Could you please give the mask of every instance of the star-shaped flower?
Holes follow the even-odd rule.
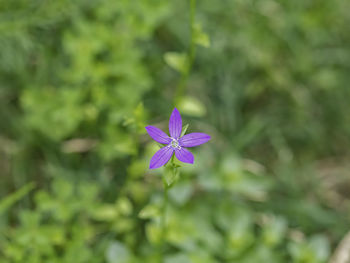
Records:
[[[169,127],[170,137],[164,132],[158,128],[153,126],[149,126],[145,127],[148,133],[153,139],[159,143],[167,145],[156,152],[151,159],[150,164],[150,169],[155,169],[160,167],[164,165],[169,161],[175,151],[175,155],[178,160],[185,163],[194,163],[194,157],[192,153],[185,148],[190,147],[194,147],[205,143],[210,140],[210,136],[204,133],[190,133],[181,137],[182,129],[182,119],[180,113],[175,107],[169,119]]]

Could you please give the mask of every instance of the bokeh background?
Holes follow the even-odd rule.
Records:
[[[343,0],[198,0],[195,8],[186,0],[167,1],[157,0],[1,0],[0,8],[0,262],[24,263],[156,263],[159,239],[159,210],[162,204],[162,169],[148,170],[149,159],[158,147],[145,132],[144,126],[151,124],[166,130],[169,116],[175,104],[191,131],[201,131],[213,135],[210,142],[193,150],[196,164],[182,166],[179,181],[171,188],[167,218],[168,228],[164,243],[165,263],[285,263],[326,263],[340,240],[349,231],[350,187],[350,121],[349,117],[350,87],[350,2]],[[192,68],[188,67],[188,54],[193,59]]]

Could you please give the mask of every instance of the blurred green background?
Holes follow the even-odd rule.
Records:
[[[343,0],[197,0],[195,20],[190,23],[190,2],[185,0],[170,1],[154,0],[1,0],[0,7],[0,262],[51,263],[156,263],[160,236],[159,211],[162,204],[162,169],[148,170],[149,159],[158,148],[145,132],[144,126],[152,124],[167,131],[167,122],[174,105],[179,109],[190,132],[201,131],[213,135],[210,142],[193,150],[196,164],[182,167],[180,179],[170,191],[164,263],[285,263],[326,263],[339,241],[350,228],[350,164],[350,118],[349,114],[350,90],[350,2]],[[191,70],[185,65],[188,50],[193,61]]]

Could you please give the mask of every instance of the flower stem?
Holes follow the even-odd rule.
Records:
[[[167,229],[166,220],[166,216],[168,204],[168,193],[169,187],[166,181],[163,176],[163,184],[164,188],[163,193],[163,203],[161,212],[160,225],[160,235],[159,254],[158,261],[159,263],[163,263],[164,259],[165,248]]]
[[[167,231],[166,224],[166,217],[168,202],[168,187],[165,182],[164,184],[163,199],[162,215],[161,220],[161,239],[163,242],[162,241],[163,245],[165,242],[164,242],[166,238],[166,229]]]
[[[163,263],[164,261],[165,247],[166,242],[167,226],[166,218],[168,204],[169,196],[168,192],[170,187],[167,182],[164,175],[162,178],[164,191],[163,189],[163,202],[161,210],[160,221],[160,238],[158,254],[158,263]],[[172,155],[171,161],[170,159],[169,165],[174,166],[174,159]]]
[[[180,100],[183,95],[185,91],[185,87],[189,76],[189,74],[192,68],[195,56],[196,51],[195,34],[195,22],[196,4],[196,0],[190,0],[190,36],[191,34],[190,44],[189,48],[187,52],[187,63],[186,68],[183,72],[181,76],[181,78],[177,86],[175,94],[175,104]]]

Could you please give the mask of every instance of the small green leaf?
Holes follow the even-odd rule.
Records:
[[[174,165],[172,162],[172,164],[166,167],[165,170],[163,180],[165,184],[167,187],[171,187],[177,181],[179,177],[179,174],[178,165]]]
[[[139,218],[146,219],[158,217],[160,214],[159,208],[156,206],[151,204],[146,206],[139,212]]]
[[[181,98],[178,104],[178,108],[185,114],[196,117],[201,117],[205,115],[206,113],[206,109],[204,105],[204,104],[194,97],[187,96],[182,98]]]
[[[181,138],[184,134],[185,135],[186,132],[189,126],[189,124],[185,124],[187,125],[183,126],[181,136],[180,136]]]
[[[158,244],[161,240],[162,233],[160,228],[159,228],[158,224],[157,224],[153,222],[149,222],[146,226],[146,234],[148,241],[154,244]]]
[[[271,247],[275,246],[281,242],[284,237],[287,230],[287,223],[285,219],[280,217],[272,217],[268,219],[270,220],[269,221],[264,227],[262,233],[263,240],[267,246],[271,246]]]
[[[127,198],[126,197],[122,197],[120,198],[119,198],[116,204],[117,211],[121,213],[122,215],[126,215],[126,216],[131,214],[133,209],[131,201]]]
[[[164,59],[167,64],[174,69],[182,73],[186,72],[187,68],[187,55],[182,53],[172,52],[168,52],[164,54]]]
[[[96,220],[108,222],[113,221],[118,217],[118,212],[115,206],[114,205],[104,204],[94,210],[92,217]]]
[[[194,31],[194,42],[197,44],[207,48],[210,47],[210,40],[208,35],[203,31],[201,26],[200,24],[196,24],[193,29]]]
[[[0,206],[0,214],[1,214],[6,210],[16,203],[16,202],[20,200],[31,191],[35,188],[35,184],[31,182],[25,185],[21,188],[15,192],[9,195],[2,200],[1,199]]]

